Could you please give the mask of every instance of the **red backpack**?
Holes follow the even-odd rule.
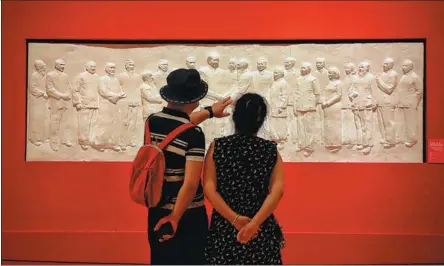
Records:
[[[155,207],[159,203],[162,193],[162,188],[164,179],[165,165],[165,159],[163,151],[168,145],[173,140],[181,133],[190,128],[196,126],[192,123],[188,123],[181,125],[168,134],[164,140],[157,145],[155,144],[151,144],[151,139],[148,120],[145,124],[145,141],[143,146],[139,150],[132,164],[132,170],[129,187],[131,199],[147,208]]]

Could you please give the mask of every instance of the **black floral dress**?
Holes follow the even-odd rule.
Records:
[[[275,143],[255,136],[236,135],[216,139],[213,156],[215,162],[217,183],[217,191],[228,205],[237,213],[252,218],[259,211],[269,192],[270,177],[276,163],[277,149]],[[206,249],[207,264],[220,265],[244,265],[260,264],[275,265],[282,264],[281,250],[284,246],[284,240],[281,228],[273,215],[269,216],[260,227],[260,231],[257,237],[251,240],[246,244],[242,244],[237,241],[237,231],[234,226],[215,210],[213,211]]]

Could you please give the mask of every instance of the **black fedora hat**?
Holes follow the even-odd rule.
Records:
[[[163,99],[169,103],[180,104],[187,104],[195,102],[200,100],[204,98],[208,91],[208,86],[206,82],[202,80],[200,75],[198,71],[194,69],[187,69],[181,68],[171,72],[167,77],[167,85],[163,86],[160,90],[160,94]]]

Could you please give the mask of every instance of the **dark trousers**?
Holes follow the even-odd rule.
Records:
[[[153,208],[149,209],[148,222],[148,236],[151,252],[151,265],[202,265],[206,264],[205,257],[205,248],[208,229],[208,219],[205,207],[199,207],[185,211],[179,223],[175,236],[171,239],[161,243],[156,238],[153,229],[161,218],[170,214],[170,210],[158,208]]]

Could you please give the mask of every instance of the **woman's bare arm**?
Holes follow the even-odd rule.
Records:
[[[250,222],[259,226],[270,216],[277,207],[283,195],[284,189],[284,184],[283,163],[282,159],[278,151],[277,156],[277,161],[272,174],[270,181],[270,192],[260,209]]]
[[[217,191],[216,189],[217,185],[216,176],[215,164],[213,160],[214,142],[210,145],[205,159],[204,168],[204,174],[203,183],[204,193],[205,197],[209,200],[214,208],[226,219],[231,222],[233,222],[237,215],[227,204]]]

